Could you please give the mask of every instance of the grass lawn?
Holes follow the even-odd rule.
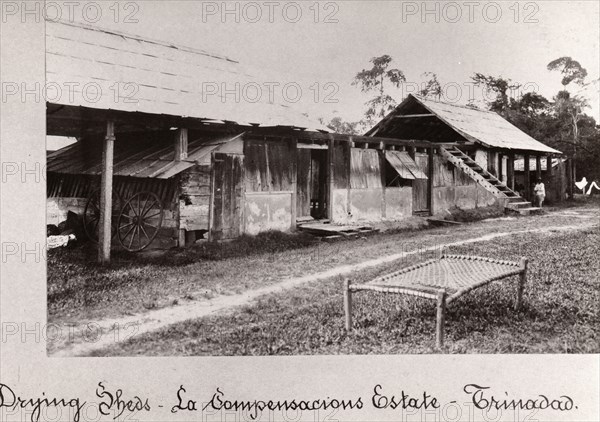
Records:
[[[91,244],[71,249],[50,250],[48,254],[48,310],[50,322],[74,322],[136,314],[192,301],[204,301],[218,295],[229,295],[272,284],[288,278],[326,270],[336,266],[354,263],[383,256],[492,233],[582,222],[569,216],[555,216],[551,213],[543,216],[474,222],[460,226],[412,230],[396,230],[359,239],[331,243],[321,242],[311,236],[298,234],[264,233],[254,237],[246,236],[233,242],[200,244],[185,250],[172,250],[159,255],[115,253],[111,267],[105,268],[95,264],[96,250]],[[591,203],[583,207],[580,203],[578,210],[590,210]]]
[[[335,277],[324,282],[314,283],[282,293],[266,296],[255,304],[240,308],[228,314],[178,323],[158,331],[138,336],[104,350],[96,351],[95,355],[246,355],[434,353],[435,303],[423,299],[363,292],[354,296],[354,330],[349,336],[343,328],[342,277]],[[523,255],[531,259],[523,307],[517,314],[512,310],[516,281],[515,277],[480,288],[451,304],[447,312],[445,352],[454,353],[598,353],[600,349],[600,288],[599,233],[597,227],[574,232],[518,235],[449,249],[453,253],[481,255],[516,261]],[[352,278],[354,282],[363,282],[400,266],[396,263],[358,272]]]

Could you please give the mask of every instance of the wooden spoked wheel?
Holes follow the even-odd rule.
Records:
[[[97,243],[99,236],[100,214],[100,188],[93,191],[85,205],[83,216],[83,228],[88,238],[92,241]],[[113,191],[112,198],[112,232],[114,237],[115,230],[117,226],[117,220],[123,202],[121,196],[115,191]]]
[[[119,241],[124,248],[131,252],[138,252],[148,247],[156,237],[161,229],[163,218],[163,208],[161,200],[156,194],[147,191],[138,193],[131,197],[125,204],[122,209],[118,219],[117,233]]]

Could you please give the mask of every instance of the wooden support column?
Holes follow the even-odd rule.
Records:
[[[188,129],[184,128],[179,128],[175,133],[174,145],[175,153],[175,161],[180,161],[186,159],[188,156]]]
[[[113,120],[108,120],[106,128],[106,133],[103,144],[101,183],[100,206],[98,256],[98,263],[105,265],[110,263],[111,244],[112,232],[112,202],[113,180],[113,161],[114,155],[115,125]]]
[[[334,157],[334,150],[335,142],[332,136],[328,141],[328,153],[327,157],[328,163],[328,171],[327,178],[328,182],[327,203],[327,215],[329,220],[332,221],[333,217],[333,207],[334,185],[335,182],[334,177],[334,164],[335,166]]]
[[[515,159],[515,154],[511,152],[508,159],[507,164],[507,185],[510,189],[514,191],[515,187],[514,163]]]
[[[498,152],[497,157],[497,163],[498,161],[497,168],[497,178],[501,181],[502,181],[503,175],[503,154],[500,152]]]
[[[185,128],[179,128],[174,135],[174,161],[182,161],[188,157],[188,130]],[[196,240],[192,232],[186,235],[186,230],[181,227],[181,219],[179,199],[179,194],[177,198],[178,203],[177,210],[177,217],[178,237],[177,246],[181,248],[185,247],[187,243],[192,243]]]
[[[520,273],[515,304],[514,308],[516,312],[521,308],[522,304],[522,298],[527,278],[528,258],[522,257],[520,261],[521,275]]]
[[[546,171],[546,175],[549,180],[553,177],[552,156],[550,155],[549,155],[546,158],[546,165],[547,169]]]
[[[296,230],[297,210],[297,184],[298,162],[298,150],[297,145],[298,143],[296,138],[292,138],[290,142],[291,162],[292,169],[291,174],[292,179],[291,182],[292,195],[291,198],[291,230],[294,231]]]
[[[350,280],[345,278],[344,283],[344,290],[343,294],[344,298],[345,322],[345,327],[347,331],[352,331],[352,293],[350,289]]]
[[[427,203],[427,207],[430,213],[433,214],[433,189],[434,183],[433,185],[434,177],[434,148],[428,148],[428,181],[427,185],[428,189]]]
[[[542,174],[541,169],[541,157],[542,156],[538,155],[536,157],[536,184],[538,179],[541,179]]]
[[[545,176],[547,185],[546,186],[546,197],[553,201],[562,202],[562,199],[564,199],[564,193],[558,192],[556,188],[557,184],[554,182],[553,178],[552,155],[547,155],[546,158],[546,171]]]
[[[407,147],[408,151],[410,157],[414,160],[416,156],[416,147],[415,147],[409,146],[411,147]]]
[[[439,289],[437,295],[437,301],[436,324],[436,347],[439,349],[443,348],[444,338],[445,310],[446,310],[446,291],[443,289]]]
[[[525,153],[524,158],[524,184],[525,198],[529,201],[531,200],[531,196],[530,175],[530,155]]]

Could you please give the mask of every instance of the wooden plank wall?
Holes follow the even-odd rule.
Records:
[[[258,140],[252,139],[245,142],[244,150],[245,162],[245,184],[246,192],[272,192],[291,191],[295,176],[296,148],[291,141],[281,140],[274,141],[268,140]]]
[[[180,229],[189,231],[196,230],[209,230],[209,216],[210,200],[211,196],[210,187],[211,167],[208,165],[197,165],[186,171],[180,175],[179,217],[180,221]]]
[[[350,157],[351,161],[350,181],[350,186],[352,189],[383,188],[381,173],[381,162],[378,150],[370,149],[364,149],[352,148]]]
[[[213,173],[212,177],[213,195],[213,206],[211,220],[210,236],[211,240],[233,239],[240,236],[243,231],[244,186],[244,156],[239,154],[225,154],[215,153],[213,159]]]
[[[244,182],[244,232],[253,234],[267,230],[289,230],[294,228],[296,223],[296,215],[299,210],[304,213],[307,205],[306,200],[310,201],[310,188],[306,179],[297,182],[297,170],[298,151],[295,139],[289,138],[276,138],[272,139],[258,138],[245,139],[244,146],[244,167],[245,171]],[[312,158],[303,152],[300,156],[302,160],[308,161]],[[306,166],[302,169],[306,173]]]

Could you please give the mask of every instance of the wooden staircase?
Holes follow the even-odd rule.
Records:
[[[498,198],[506,200],[505,209],[510,212],[515,212],[524,215],[528,215],[541,212],[541,209],[532,206],[531,202],[527,201],[492,174],[482,167],[474,160],[456,147],[446,149],[441,146],[440,153],[444,158],[463,171],[484,188]]]

